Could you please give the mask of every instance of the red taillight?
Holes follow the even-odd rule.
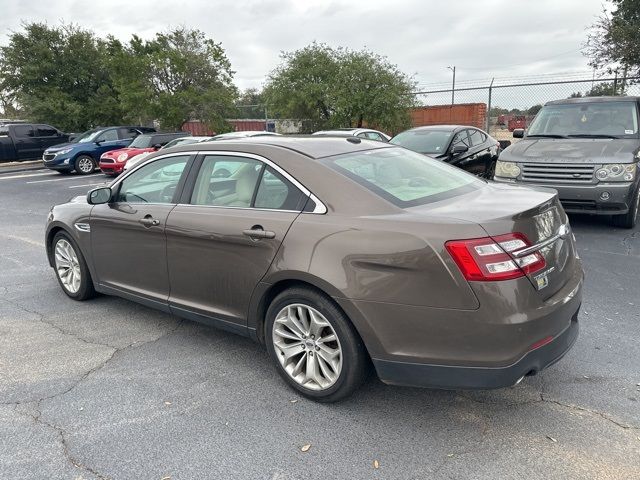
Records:
[[[545,267],[545,261],[539,251],[517,258],[510,253],[532,246],[526,237],[518,232],[498,236],[473,239],[448,241],[445,246],[467,280],[472,281],[495,281],[512,279],[541,270]]]
[[[552,342],[554,337],[552,336],[548,336],[536,342],[532,345],[529,347],[529,351],[532,351],[537,349]]]

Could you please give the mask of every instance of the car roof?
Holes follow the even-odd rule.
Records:
[[[242,151],[242,145],[265,145],[283,148],[299,153],[308,157],[316,159],[347,153],[383,148],[397,148],[397,146],[373,140],[362,139],[355,137],[338,137],[303,135],[275,136],[263,136],[240,138],[223,142],[206,142],[173,147],[182,151],[199,151],[208,150],[212,151],[230,149]]]
[[[570,98],[551,101],[544,104],[547,105],[570,104],[590,103],[613,102],[638,102],[640,99],[640,97],[634,96],[601,96],[599,97],[584,97]]]
[[[431,130],[454,131],[470,128],[479,129],[480,128],[472,126],[464,125],[430,125],[424,126],[415,127],[407,131]]]

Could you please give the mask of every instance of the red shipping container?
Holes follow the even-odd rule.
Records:
[[[474,126],[480,128],[485,128],[486,115],[487,109],[486,104],[482,103],[472,103],[470,104],[461,104],[432,106],[418,107],[411,110],[412,126],[443,125],[463,125]]]

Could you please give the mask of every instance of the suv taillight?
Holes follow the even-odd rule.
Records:
[[[446,242],[445,246],[467,280],[472,281],[498,281],[516,278],[542,270],[546,264],[543,256],[537,251],[522,257],[517,258],[511,255],[512,253],[532,245],[522,233],[512,233],[499,236],[462,240],[457,240]]]

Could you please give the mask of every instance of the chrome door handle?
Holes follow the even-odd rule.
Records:
[[[266,231],[261,228],[253,228],[249,229],[243,230],[243,235],[247,236],[253,239],[272,239],[276,237],[275,232],[270,231]]]
[[[148,215],[139,220],[139,221],[142,225],[146,227],[157,226],[160,224],[160,221],[156,219],[153,219],[152,215]]]

